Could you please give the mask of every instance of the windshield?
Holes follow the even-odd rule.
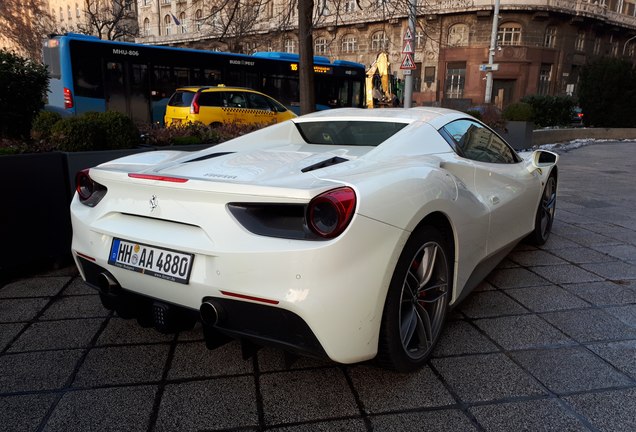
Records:
[[[376,146],[384,141],[405,127],[407,123],[388,122],[376,121],[335,121],[322,121],[297,123],[296,126],[306,142],[312,144],[342,145],[359,146]]]

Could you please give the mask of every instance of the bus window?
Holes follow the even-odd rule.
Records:
[[[152,99],[156,101],[159,100],[170,97],[176,87],[173,82],[171,75],[171,68],[168,66],[154,66],[153,82],[151,84],[151,91]]]
[[[127,113],[126,102],[126,91],[124,77],[123,64],[118,62],[108,62],[106,66],[106,81],[107,95],[106,93],[107,110],[116,111],[123,113]]]
[[[75,95],[79,96],[97,98],[104,98],[104,93],[102,82],[101,69],[96,67],[95,68],[96,59],[90,56],[82,56],[77,58],[74,64],[74,83]]]
[[[175,83],[177,87],[185,86],[191,84],[189,77],[189,72],[190,72],[188,68],[181,68],[175,67],[174,70],[175,79]]]
[[[232,70],[234,71],[229,71],[229,72],[228,82],[223,84],[230,86],[243,86],[241,79],[241,75],[240,71]]]
[[[340,107],[341,106],[349,106],[348,102],[349,100],[349,82],[347,81],[343,81],[339,89],[339,94],[338,99]]]
[[[148,67],[144,64],[131,64],[130,89],[130,107],[133,120],[142,123],[147,123],[150,121],[149,102],[148,75]]]
[[[254,72],[246,72],[244,82],[246,87],[251,88],[256,90],[260,90],[262,89],[258,88],[259,82],[258,75]]]
[[[355,81],[351,84],[353,84],[353,88],[352,97],[353,99],[351,104],[347,104],[350,106],[357,107],[363,107],[361,95],[362,93],[362,83],[358,81]]]
[[[60,58],[59,45],[56,40],[52,40],[45,43],[43,50],[43,58],[44,62],[48,67],[48,71],[51,78],[56,79],[60,79],[61,75]]]
[[[224,84],[221,79],[221,73],[219,70],[211,69],[204,69],[204,74],[203,79],[201,82],[202,85],[213,85]]]

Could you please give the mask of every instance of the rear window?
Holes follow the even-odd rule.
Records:
[[[189,107],[193,99],[195,93],[187,91],[178,91],[173,94],[168,103],[169,106],[180,107]]]
[[[406,123],[385,122],[373,121],[319,121],[317,122],[305,122],[296,124],[297,128],[307,143],[314,144],[339,145],[364,146],[376,146],[384,141],[399,131],[407,125]]]

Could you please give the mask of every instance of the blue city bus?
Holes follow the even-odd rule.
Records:
[[[188,85],[222,85],[247,87],[260,91],[273,97],[295,112],[299,111],[299,89],[298,54],[265,52],[248,55],[110,41],[105,41],[93,36],[68,33],[50,37],[44,44],[44,61],[51,77],[48,95],[48,108],[70,115],[93,111],[100,112],[111,110],[125,113],[138,123],[162,123],[167,102],[176,88]],[[315,91],[318,110],[336,107],[363,107],[365,99],[364,88],[365,70],[362,64],[316,56],[314,60]]]

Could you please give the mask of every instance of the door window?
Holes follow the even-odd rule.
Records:
[[[489,129],[479,123],[469,120],[458,120],[448,124],[442,128],[442,134],[460,156],[473,160],[481,162],[494,163],[515,163],[521,161],[516,154],[501,138]]]

